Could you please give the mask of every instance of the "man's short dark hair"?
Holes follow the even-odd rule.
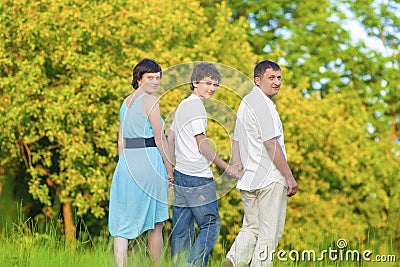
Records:
[[[214,80],[215,80],[219,83],[221,80],[221,75],[217,68],[211,63],[206,62],[202,62],[195,65],[191,77],[191,84],[190,89],[194,91],[194,87],[193,82],[197,82],[207,77],[209,77]]]
[[[276,63],[269,60],[265,60],[260,62],[255,66],[254,71],[254,78],[257,77],[261,78],[264,73],[265,73],[266,69],[271,68],[275,71],[280,71],[280,66]]]

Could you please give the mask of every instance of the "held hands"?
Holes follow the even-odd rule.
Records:
[[[244,173],[243,168],[243,166],[241,162],[231,165],[228,166],[225,171],[228,175],[234,179],[239,180],[241,179]]]

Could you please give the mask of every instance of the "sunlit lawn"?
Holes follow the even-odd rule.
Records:
[[[60,235],[55,223],[49,223],[45,225],[45,229],[38,230],[36,226],[29,220],[19,222],[12,225],[6,225],[0,233],[0,266],[33,266],[58,266],[89,267],[114,266],[114,261],[112,249],[112,239],[107,236],[98,237],[93,241],[90,236],[86,233],[84,240],[76,240],[72,242],[65,241]],[[160,265],[155,264],[147,252],[146,247],[145,237],[130,242],[127,266],[141,266],[145,267],[150,266],[184,266],[184,264],[179,264],[171,259],[168,242],[170,237],[166,236],[164,254]],[[276,260],[274,266],[400,266],[400,260],[389,241],[386,255],[396,255],[396,263],[384,263],[360,261],[344,260],[329,261],[329,254],[325,255],[324,260],[318,260],[310,261],[300,260],[296,262],[292,261],[289,254],[284,255],[288,262]],[[212,267],[217,266],[221,266],[223,256],[213,254],[209,262],[208,266]],[[319,248],[325,248],[322,244]]]

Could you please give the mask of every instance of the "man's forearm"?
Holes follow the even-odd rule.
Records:
[[[240,153],[239,146],[239,142],[234,140],[232,142],[232,164],[236,164],[241,163]]]
[[[273,162],[279,171],[286,177],[292,176],[292,173],[290,168],[284,155],[283,151],[276,138],[274,138],[264,142],[264,144],[270,157],[273,161]]]

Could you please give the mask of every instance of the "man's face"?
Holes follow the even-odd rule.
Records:
[[[271,98],[277,94],[278,94],[280,88],[281,82],[281,75],[280,70],[276,71],[271,68],[267,68],[262,77],[255,77],[254,80],[255,84],[270,98]]]
[[[209,77],[204,77],[202,80],[198,81],[194,81],[193,84],[195,88],[194,89],[194,94],[195,94],[201,98],[203,100],[207,99],[213,96],[216,91],[217,87],[218,89],[219,84],[217,81]]]

